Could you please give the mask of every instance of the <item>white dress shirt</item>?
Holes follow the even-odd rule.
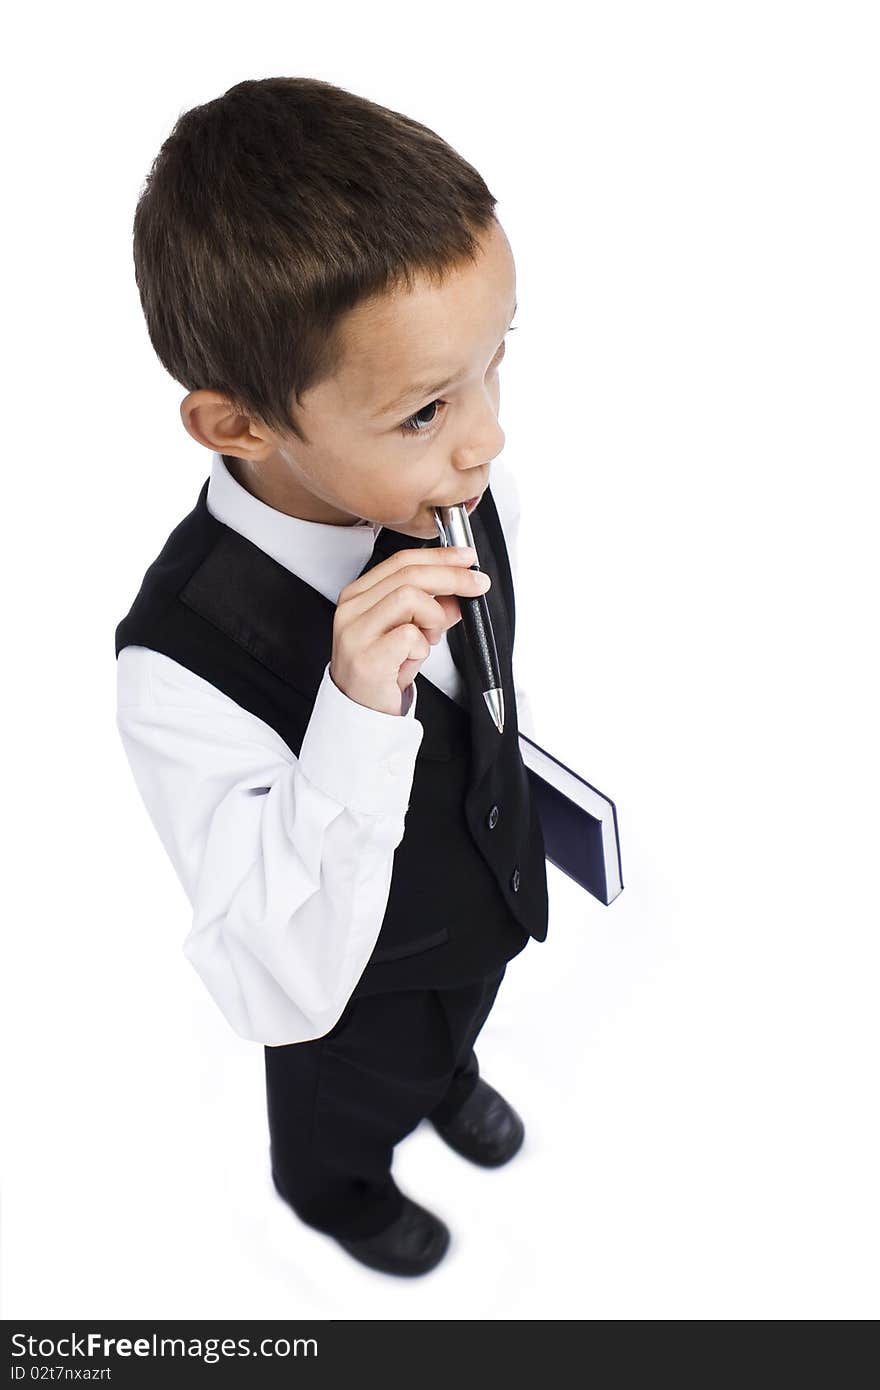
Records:
[[[192,924],[182,949],[236,1033],[243,1038],[275,1046],[322,1037],[339,1019],[373,951],[386,910],[395,851],[402,839],[423,727],[416,717],[417,690],[414,682],[404,694],[401,716],[382,713],[349,699],[333,682],[328,661],[298,758],[274,729],[202,678],[163,654],[132,644],[117,658],[117,725],[138,790],[193,909]],[[208,510],[334,603],[367,563],[380,528],[369,522],[339,526],[306,521],[282,513],[254,497],[232,477],[220,453],[214,453],[206,501]],[[489,478],[515,578],[519,499],[513,472],[496,458]],[[418,673],[463,705],[468,697],[444,634]],[[528,700],[514,677],[519,727],[534,737]]]

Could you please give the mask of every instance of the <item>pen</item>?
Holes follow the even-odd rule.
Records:
[[[474,597],[458,596],[464,632],[475,663],[484,699],[498,731],[502,734],[504,726],[504,699],[496,644],[485,593]],[[479,560],[465,504],[432,509],[442,546],[472,547],[478,559],[470,568],[480,571]]]

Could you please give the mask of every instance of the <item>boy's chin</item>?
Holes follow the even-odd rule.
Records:
[[[438,531],[430,508],[425,509],[424,519],[420,516],[404,525],[391,527],[402,535],[410,536],[414,540],[433,540],[438,538]]]
[[[434,509],[432,505],[426,503],[414,517],[404,524],[397,524],[390,522],[381,524],[399,533],[409,537],[416,541],[430,541],[439,540],[439,532],[434,516]]]

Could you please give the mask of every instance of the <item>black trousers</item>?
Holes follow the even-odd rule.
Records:
[[[272,1175],[278,1190],[305,1223],[328,1234],[353,1238],[375,1234],[393,1221],[402,1209],[402,1195],[391,1175],[394,1146],[428,1116],[445,1123],[455,1114],[476,1086],[480,1071],[473,1044],[491,1009],[507,967],[481,981],[455,989],[399,991],[351,999],[334,1028],[326,1036],[305,1042],[264,1048]]]

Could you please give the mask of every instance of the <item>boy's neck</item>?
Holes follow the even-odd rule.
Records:
[[[301,510],[295,510],[296,503],[287,499],[280,505],[282,499],[272,490],[262,488],[259,476],[255,471],[248,468],[246,461],[233,456],[220,455],[233,479],[247,492],[265,505],[281,513],[302,521],[316,521],[314,517],[303,515]],[[322,521],[321,524],[345,526],[358,525],[357,519],[350,521]]]

